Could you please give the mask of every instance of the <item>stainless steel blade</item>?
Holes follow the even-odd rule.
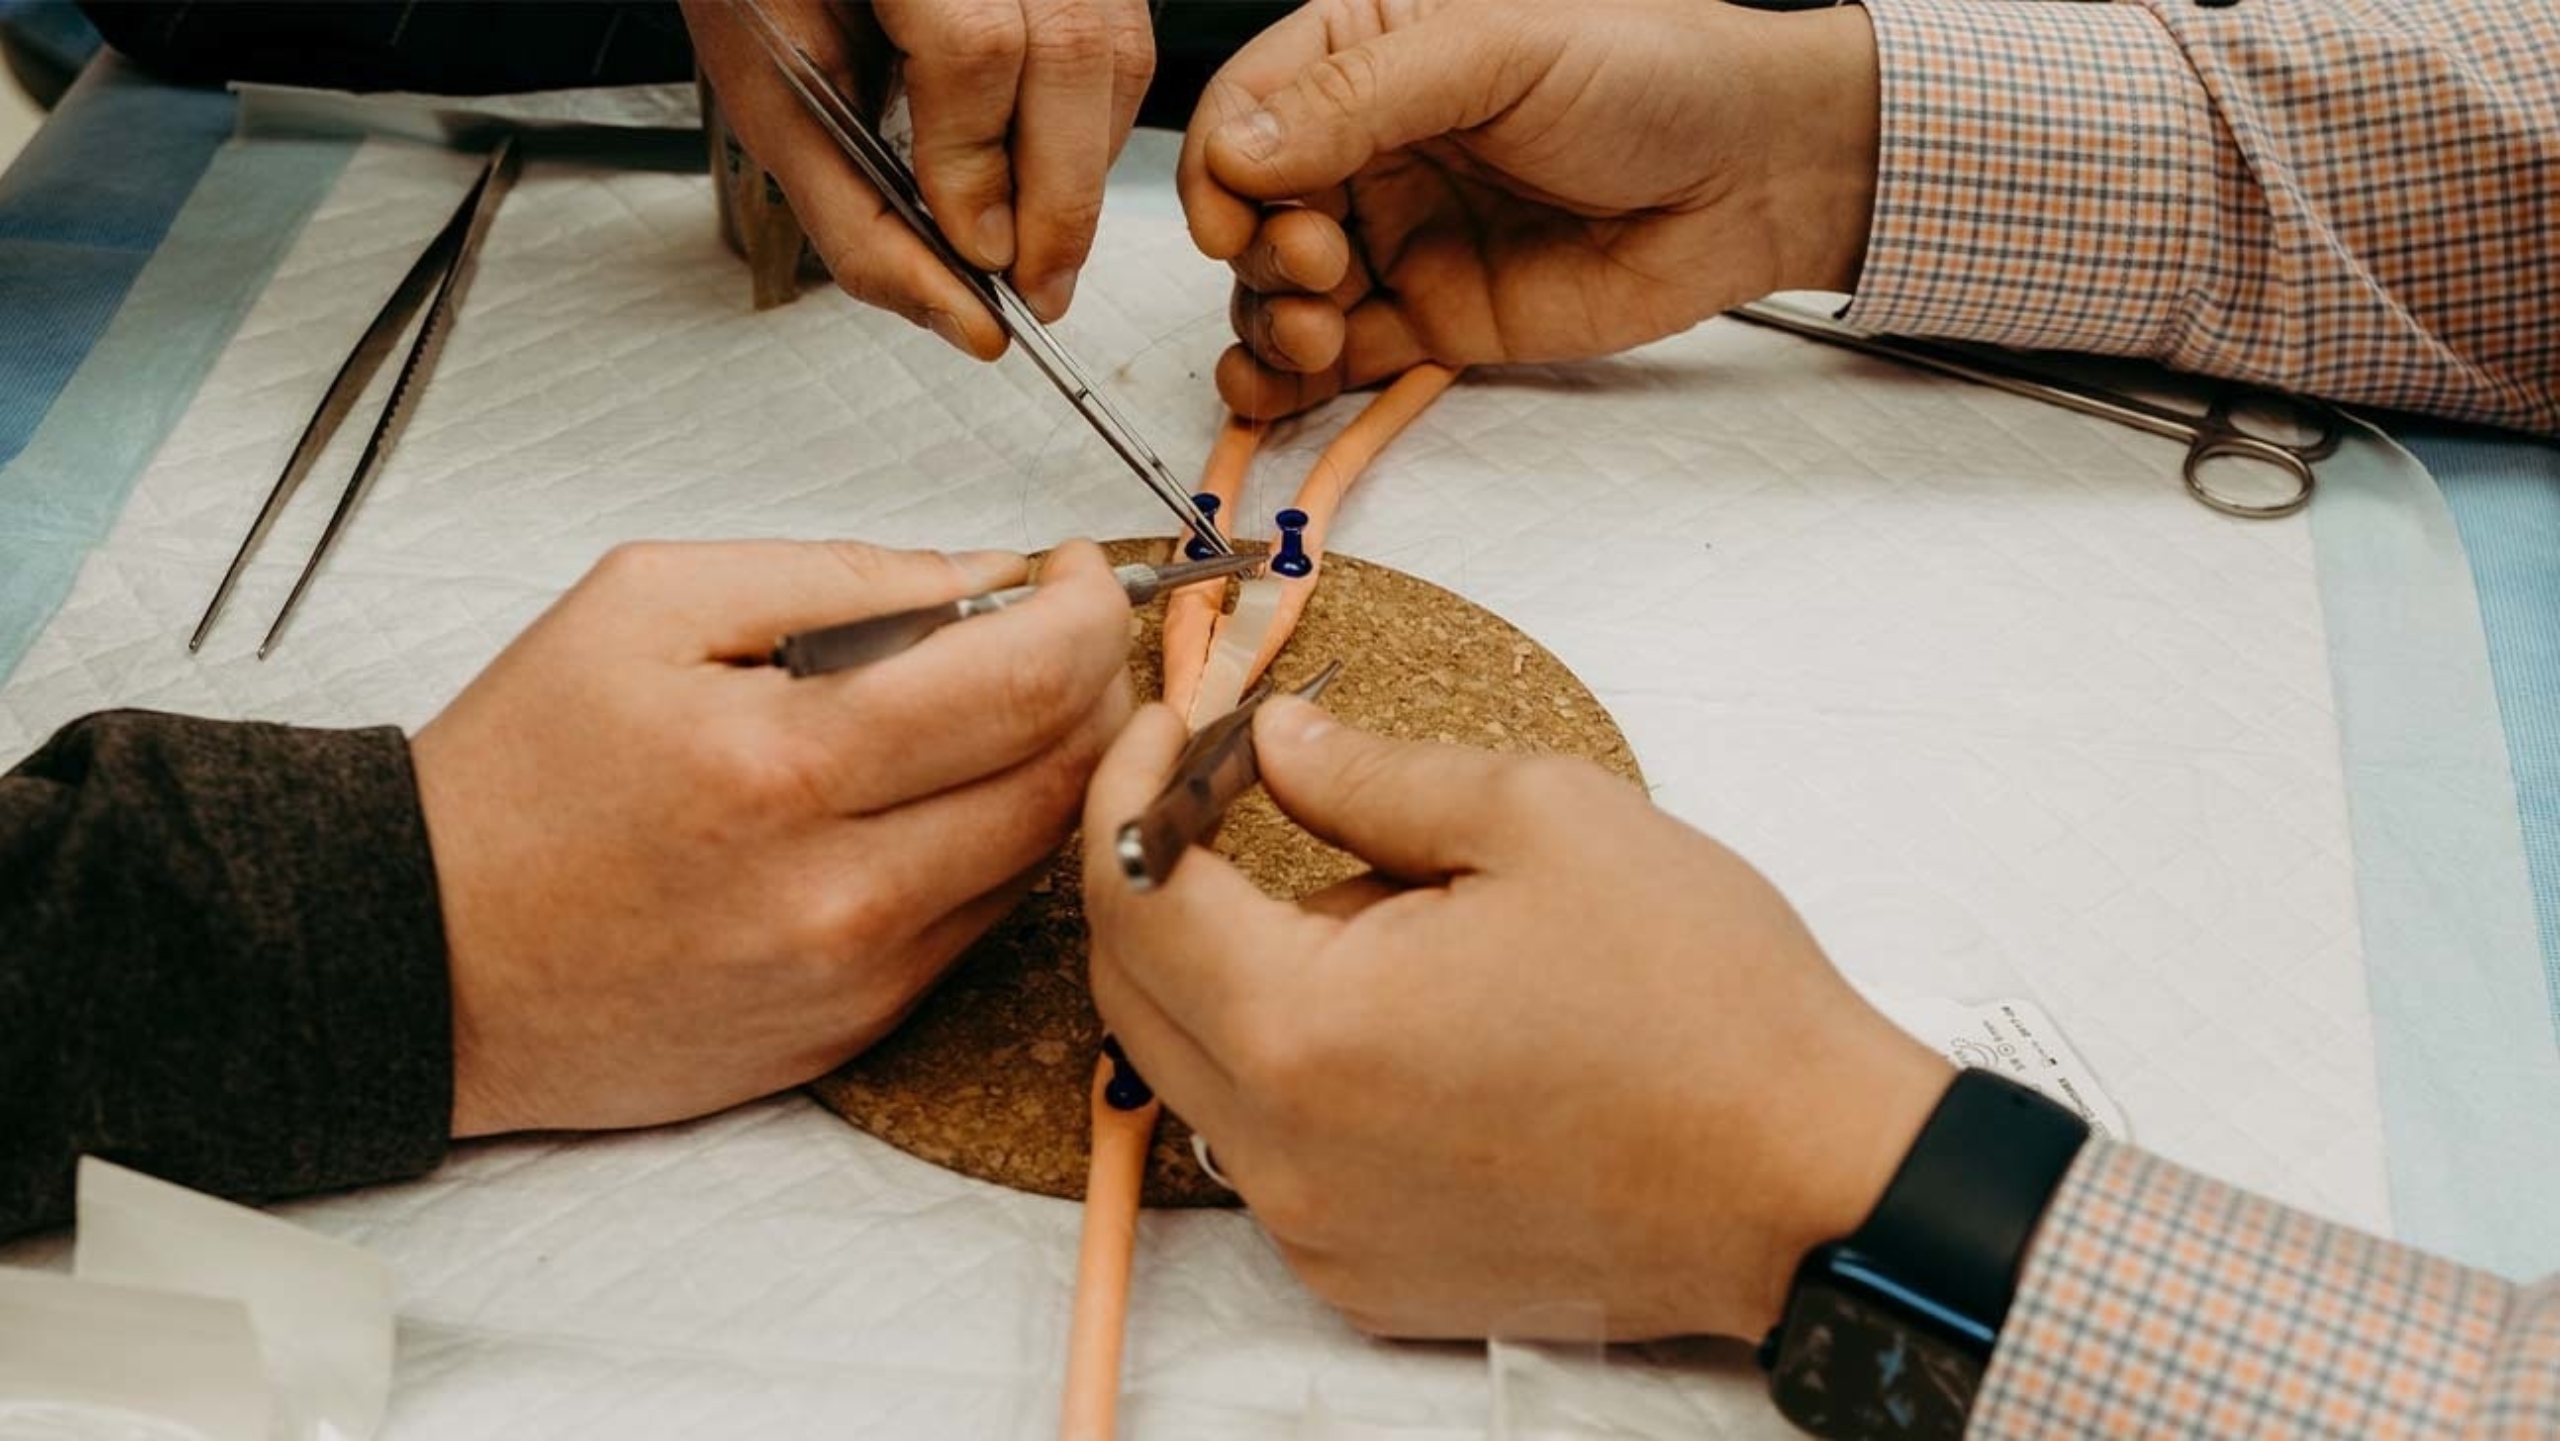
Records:
[[[433,368],[471,275],[480,247],[514,167],[515,141],[507,136],[494,147],[482,173],[430,250],[447,252],[441,280],[358,463],[341,492],[327,524],[256,652],[261,659],[270,654],[344,529],[354,509],[404,431],[418,391]]]

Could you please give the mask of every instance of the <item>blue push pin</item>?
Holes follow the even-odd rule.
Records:
[[[1195,506],[1203,518],[1213,523],[1221,506],[1220,498],[1213,493],[1201,492],[1192,497]],[[1203,561],[1217,558],[1217,553],[1210,548],[1207,542],[1195,536],[1184,546],[1184,553],[1187,559],[1194,561]]]
[[[1279,549],[1268,567],[1275,574],[1289,578],[1302,578],[1312,574],[1315,567],[1313,561],[1305,552],[1303,532],[1309,522],[1308,513],[1292,507],[1279,512],[1274,519],[1281,532]]]
[[[1100,1048],[1112,1063],[1112,1074],[1105,1084],[1104,1099],[1113,1109],[1126,1112],[1138,1109],[1154,1099],[1152,1089],[1129,1061],[1115,1037],[1105,1034]]]

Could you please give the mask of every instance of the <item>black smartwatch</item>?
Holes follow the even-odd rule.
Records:
[[[1986,1070],[1966,1069],[1952,1081],[1874,1209],[1853,1235],[1815,1248],[1797,1269],[1783,1317],[1759,1350],[1777,1408],[1796,1426],[1826,1440],[1960,1438],[2006,1316],[2029,1241],[2089,1130],[2080,1116],[2031,1089]]]

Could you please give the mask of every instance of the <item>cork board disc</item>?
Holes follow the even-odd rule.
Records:
[[[817,1098],[852,1124],[922,1159],[982,1180],[1059,1198],[1081,1198],[1088,1164],[1089,1087],[1102,1031],[1087,989],[1078,841],[1071,840],[1023,905],[979,942],[889,1038],[809,1088]],[[1451,592],[1385,567],[1335,553],[1293,639],[1272,668],[1281,685],[1298,684],[1332,657],[1346,663],[1323,703],[1346,721],[1392,736],[1466,743],[1500,751],[1579,755],[1641,785],[1633,753],[1611,717],[1563,663],[1502,619]],[[1349,877],[1364,868],[1288,823],[1258,789],[1232,808],[1216,845],[1267,892],[1296,898]],[[1234,1206],[1238,1198],[1197,1169],[1187,1127],[1168,1109],[1156,1133],[1143,1195],[1150,1206]],[[1139,696],[1159,694],[1161,601],[1140,610],[1133,623],[1132,672]],[[1153,539],[1108,544],[1113,563],[1163,559],[1167,542]]]

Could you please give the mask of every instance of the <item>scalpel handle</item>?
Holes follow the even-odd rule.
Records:
[[[909,649],[948,624],[1008,608],[1036,596],[1036,586],[1021,585],[955,600],[789,634],[777,643],[770,659],[797,679],[843,671],[878,662]],[[1257,553],[1161,567],[1142,563],[1115,567],[1114,578],[1133,605],[1144,604],[1165,588],[1259,570],[1266,559]]]
[[[946,602],[790,634],[777,643],[770,659],[796,678],[808,678],[867,666],[909,650],[940,629],[976,612],[969,601]]]

